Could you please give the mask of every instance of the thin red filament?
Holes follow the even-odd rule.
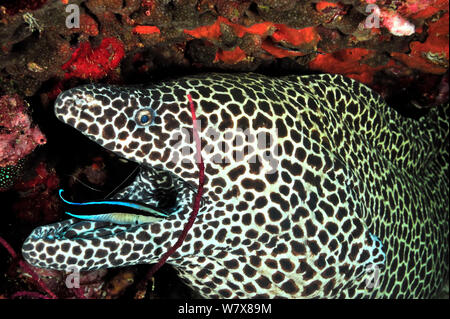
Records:
[[[198,134],[198,130],[194,105],[192,98],[190,94],[187,95],[189,102],[190,110],[192,115],[193,125],[193,134],[196,145],[196,159],[197,165],[199,169],[199,181],[198,186],[197,193],[194,200],[192,212],[186,224],[177,241],[162,257],[150,270],[146,277],[147,281],[151,279],[156,271],[162,266],[163,266],[169,257],[181,246],[185,239],[189,231],[193,225],[197,216],[200,206],[200,201],[202,196],[204,184],[204,166],[203,159],[201,155],[201,143],[200,138]]]
[[[57,297],[45,284],[33,270],[28,265],[25,261],[19,260],[20,265],[27,273],[31,275],[34,281],[38,283],[38,284],[47,294],[51,296],[52,299],[57,299]],[[25,291],[21,291],[14,294],[13,297],[25,296],[41,298],[49,298],[45,296],[38,293]],[[17,254],[11,246],[0,236],[0,242],[9,253],[13,259],[18,258]]]

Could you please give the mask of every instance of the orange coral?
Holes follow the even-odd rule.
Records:
[[[448,32],[449,24],[449,14],[447,13],[440,18],[440,19],[429,26],[427,40],[423,43],[415,41],[410,44],[411,53],[407,54],[395,52],[391,54],[393,58],[397,59],[409,67],[427,73],[438,74],[442,74],[447,71],[449,63],[449,36]]]
[[[42,145],[46,143],[46,138],[37,126],[33,125],[32,121],[27,112],[27,108],[24,101],[17,95],[5,95],[0,98],[0,167],[13,166],[17,164],[19,160],[31,153],[38,145]]]
[[[228,24],[232,27],[237,36],[241,38],[246,34],[252,34],[263,35],[269,31],[269,30],[273,25],[273,23],[269,22],[264,22],[262,23],[258,23],[253,25],[249,27],[245,27],[241,25],[232,23]]]
[[[214,24],[206,26],[201,26],[191,30],[184,29],[184,33],[185,33],[194,37],[197,38],[218,39],[221,35],[220,24],[228,21],[226,18],[222,17],[218,17]]]
[[[430,17],[435,14],[441,10],[448,10],[449,4],[448,0],[409,0],[401,3],[398,9],[399,13],[405,16],[415,19],[425,19]]]
[[[373,57],[376,53],[375,51],[361,48],[350,48],[322,55],[319,55],[309,63],[309,67],[313,70],[318,70],[329,73],[342,74],[366,84],[371,84],[373,80],[373,76],[375,72],[385,68],[391,67],[395,65],[394,61],[391,60],[385,65],[373,67],[363,63],[365,59]]]
[[[201,26],[191,30],[184,29],[184,33],[188,34],[196,38],[218,39],[222,34],[219,26],[223,23],[231,27],[238,37],[242,37],[246,34],[252,34],[265,35],[273,26],[276,30],[271,36],[277,41],[285,41],[294,45],[300,45],[304,43],[318,42],[320,38],[314,27],[310,27],[301,29],[290,28],[282,24],[274,24],[271,22],[267,22],[255,24],[249,27],[244,26],[230,22],[229,20],[223,17],[218,17],[214,24],[206,26]]]
[[[159,28],[155,26],[135,26],[133,29],[134,34],[135,33],[142,34],[159,34],[161,33]]]
[[[215,60],[215,61],[219,61],[219,60],[229,64],[234,64],[239,62],[245,59],[246,57],[246,53],[239,47],[237,47],[232,50],[227,50],[229,51],[223,50],[219,50],[216,55]]]
[[[316,4],[316,10],[320,12],[324,12],[333,8],[342,8],[342,4],[338,3],[329,2],[325,1],[321,1],[317,3]]]
[[[277,30],[273,33],[272,38],[278,42],[285,41],[295,46],[299,46],[303,44],[308,44],[316,46],[320,39],[319,35],[314,27],[309,27],[300,29],[290,28],[285,25],[280,24],[276,24],[275,26]]]
[[[251,26],[247,27],[234,23],[230,22],[226,17],[219,16],[215,22],[211,25],[205,26],[201,26],[191,30],[184,29],[184,33],[185,33],[194,37],[197,38],[218,39],[222,34],[220,28],[220,26],[222,23],[230,26],[238,37],[242,37],[246,34],[255,34],[262,35],[266,33],[274,24],[270,22],[258,23]]]

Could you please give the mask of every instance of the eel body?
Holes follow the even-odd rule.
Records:
[[[288,76],[275,78],[251,74],[210,74],[185,77],[140,88],[90,84],[63,92],[55,103],[55,116],[98,144],[124,158],[141,164],[141,171],[132,183],[109,200],[128,200],[158,207],[167,215],[150,222],[120,225],[99,220],[70,219],[35,229],[23,245],[23,255],[28,262],[36,266],[62,270],[73,265],[85,270],[156,262],[177,240],[191,212],[198,176],[192,130],[193,126],[187,95],[192,95],[199,127],[205,170],[204,196],[198,216],[184,243],[168,260],[188,285],[206,298],[259,298],[276,297],[299,298],[423,298],[433,296],[448,278],[449,193],[448,186],[448,105],[431,110],[428,115],[418,120],[403,117],[387,105],[381,97],[364,85],[339,75]],[[162,190],[174,193],[173,203],[163,207],[157,196]]]

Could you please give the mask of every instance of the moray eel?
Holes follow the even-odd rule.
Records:
[[[287,76],[276,78],[251,74],[211,74],[185,77],[141,88],[91,84],[71,89],[60,94],[54,105],[57,118],[78,130],[94,142],[122,157],[140,164],[141,171],[133,182],[110,200],[128,200],[163,208],[157,195],[160,190],[172,190],[176,195],[173,203],[160,210],[169,215],[152,222],[125,225],[74,218],[35,229],[23,245],[23,257],[34,266],[63,270],[73,265],[85,270],[156,262],[176,242],[191,212],[199,175],[195,160],[195,145],[191,135],[193,125],[187,95],[191,93],[199,126],[205,169],[204,195],[198,216],[184,243],[168,260],[187,284],[206,298],[383,298],[424,298],[433,296],[448,278],[449,193],[448,184],[448,105],[430,110],[428,115],[417,120],[404,117],[389,107],[379,95],[361,83],[338,75]]]

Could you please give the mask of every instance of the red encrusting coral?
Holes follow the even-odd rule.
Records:
[[[46,139],[45,137],[38,127],[33,125],[26,108],[25,103],[18,95],[7,95],[0,97],[0,167],[13,166],[17,164],[19,160],[30,154],[38,145],[46,144]]]
[[[342,8],[343,6],[340,2],[337,3],[325,1],[321,1],[317,3],[316,3],[315,7],[317,11],[321,12],[325,12],[330,11],[336,8]]]
[[[378,8],[374,12],[381,20],[382,25],[386,27],[392,34],[400,36],[406,35],[410,35],[414,33],[414,25],[420,25],[424,20],[432,17],[441,11],[449,11],[449,4],[448,0],[412,0],[400,1],[382,0],[378,1],[372,0],[366,0],[366,3],[371,4],[376,4]]]
[[[21,183],[17,184],[15,188],[20,191],[28,190],[33,189],[44,189],[50,192],[54,190],[58,187],[59,180],[53,168],[49,170],[44,162],[40,162],[35,169],[35,175],[32,179],[21,181]]]
[[[336,3],[324,1],[319,1],[321,2],[316,3],[315,8],[320,13],[325,16],[326,20],[324,21],[327,23],[333,22],[337,17],[347,14],[347,12],[345,9],[344,5],[338,2]]]
[[[437,21],[430,24],[428,30],[428,35],[425,42],[414,41],[410,43],[411,52],[409,54],[393,52],[391,56],[400,61],[409,67],[423,72],[435,74],[443,74],[448,71],[449,61],[449,14],[447,13]]]
[[[247,34],[253,34],[263,36],[267,34],[270,30],[271,27],[273,27],[273,23],[269,22],[265,22],[261,23],[258,23],[248,27],[233,23],[227,23],[228,25],[232,27],[236,35],[240,38]]]
[[[159,28],[155,26],[147,26],[139,25],[141,26],[136,26],[133,28],[133,32],[135,33],[142,34],[159,34],[161,33]]]
[[[195,38],[204,38],[210,40],[218,39],[222,34],[221,30],[220,29],[220,24],[223,23],[227,24],[230,23],[226,18],[222,17],[218,17],[214,24],[210,25],[202,26],[196,28],[192,30],[184,29],[184,33],[190,35]]]
[[[276,30],[272,35],[272,37],[275,41],[280,42],[284,41],[295,46],[300,46],[306,44],[310,45],[315,47],[321,38],[314,27],[309,27],[301,29],[290,28],[285,25],[279,24],[275,24]]]
[[[285,49],[275,45],[274,43],[268,40],[266,40],[261,44],[261,48],[268,52],[269,53],[273,56],[277,58],[283,58],[293,56],[303,56],[304,54],[303,52]]]
[[[395,4],[396,5],[395,10],[399,12],[402,15],[409,18],[417,20],[422,19],[426,19],[437,13],[441,10],[448,10],[449,4],[448,0],[409,0],[405,1],[396,1]],[[388,4],[387,0],[385,4]]]
[[[295,50],[291,50],[276,46],[272,42],[286,43],[295,47],[301,47],[303,52],[310,52],[315,50],[317,44],[320,40],[320,36],[314,27],[300,28],[302,29],[291,28],[285,25],[268,22],[258,23],[248,27],[231,22],[227,18],[219,16],[215,22],[211,25],[198,27],[192,30],[184,30],[185,33],[196,38],[206,39],[210,41],[218,40],[222,35],[220,25],[224,24],[232,28],[233,32],[237,37],[241,38],[248,34],[257,35],[265,39],[261,43],[261,48],[276,57],[300,56],[305,54]],[[215,61],[220,60],[226,63],[233,64],[242,60],[245,58],[243,50],[238,47],[231,51],[227,51],[221,50],[217,53]],[[267,36],[271,36],[272,41],[267,40]]]
[[[246,57],[246,53],[238,46],[231,50],[218,50],[217,55],[216,53],[215,61],[221,61],[230,64],[234,64],[239,62],[245,59]]]
[[[313,27],[298,29],[288,27],[282,24],[277,24],[269,22],[258,23],[248,27],[233,23],[223,17],[219,16],[213,25],[196,27],[198,28],[191,30],[185,29],[183,32],[196,38],[204,38],[210,40],[218,39],[222,34],[220,27],[222,23],[231,27],[237,36],[241,38],[247,34],[255,34],[263,36],[269,34],[271,29],[274,30],[271,35],[275,41],[285,41],[293,45],[300,45],[304,43],[310,43],[312,42],[317,43],[320,39],[320,37]]]
[[[80,17],[80,28],[69,29],[73,32],[81,32],[89,36],[97,36],[99,33],[98,27],[97,23],[93,18],[86,14],[81,14]]]
[[[99,47],[93,49],[89,42],[83,42],[75,51],[69,61],[64,64],[62,68],[66,73],[65,75],[66,79],[74,77],[85,79],[89,78],[94,79],[99,79],[105,77],[109,72],[117,67],[124,56],[125,52],[123,43],[117,39],[112,37],[108,38],[104,38],[99,46]]]
[[[13,210],[19,219],[25,222],[32,223],[51,223],[56,221],[60,216],[60,202],[56,193],[56,190],[59,185],[59,179],[54,169],[47,167],[48,165],[41,161],[35,168],[34,174],[28,177],[22,177],[24,178],[13,187],[19,193],[21,200],[14,203]]]
[[[371,58],[375,55],[376,51],[362,48],[352,48],[350,49],[345,49],[331,53],[324,54],[320,54],[313,60],[309,64],[309,68],[313,70],[318,70],[329,73],[345,75],[366,84],[372,84],[374,73],[385,68],[393,67],[396,64],[391,59],[387,64],[374,67],[364,63],[365,60]]]

